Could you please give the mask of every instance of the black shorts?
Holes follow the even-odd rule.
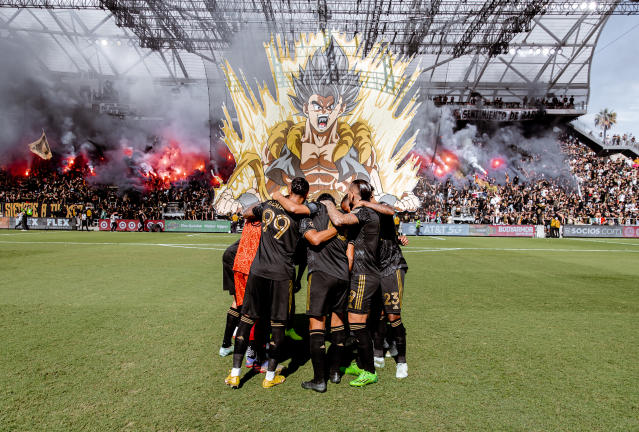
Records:
[[[291,280],[279,281],[275,281],[258,276],[251,273],[248,277],[242,308],[242,313],[253,319],[264,318],[269,318],[275,321],[287,321],[291,308],[293,292],[293,283]]]
[[[315,271],[308,275],[306,306],[306,315],[314,317],[319,317],[324,316],[332,312],[341,313],[345,313],[349,283],[348,281],[339,279],[326,273],[319,271]]]
[[[398,269],[390,275],[381,278],[381,282],[382,302],[384,310],[388,314],[400,314],[401,310],[403,291],[406,269]]]
[[[235,290],[233,268],[234,262],[237,252],[239,244],[239,240],[238,240],[227,248],[223,254],[222,260],[223,272],[223,282],[222,286],[224,291],[229,291],[231,296],[235,296]]]
[[[353,313],[366,314],[370,313],[371,303],[375,295],[380,296],[380,280],[378,275],[355,274],[351,275],[349,299],[348,302],[348,311]]]

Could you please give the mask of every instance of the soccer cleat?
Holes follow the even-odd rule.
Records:
[[[284,382],[285,382],[285,377],[281,375],[276,375],[273,380],[268,380],[264,379],[262,385],[263,388],[271,388]]]
[[[304,339],[296,333],[294,328],[290,328],[285,331],[285,335],[295,341],[300,341]]]
[[[339,384],[341,381],[341,375],[338,371],[334,371],[329,374],[329,378],[331,382],[335,384]]]
[[[358,367],[358,365],[354,362],[349,366],[345,368],[340,368],[341,371],[345,374],[359,376],[363,371],[362,369]]]
[[[233,353],[234,349],[232,346],[228,347],[223,347],[222,345],[219,350],[219,354],[221,357],[225,357]]]
[[[240,381],[240,377],[238,376],[232,376],[230,372],[229,374],[225,380],[225,384],[235,389],[239,388]]]
[[[408,370],[407,363],[398,363],[396,369],[396,378],[401,379],[406,378],[408,375]]]
[[[315,392],[323,393],[327,391],[327,387],[326,382],[319,382],[309,381],[305,381],[301,383],[302,388],[317,391]]]
[[[363,387],[370,384],[377,383],[378,381],[377,373],[371,373],[367,371],[363,371],[356,379],[351,381],[349,384],[354,387]]]
[[[374,357],[374,364],[375,368],[384,368],[385,364],[385,360],[384,357]]]

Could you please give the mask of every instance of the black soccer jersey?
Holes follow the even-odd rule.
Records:
[[[380,228],[380,221],[378,213],[371,209],[366,207],[357,207],[352,212],[358,219],[359,223],[351,228],[349,234],[350,242],[354,244],[354,249],[353,274],[359,274],[379,276],[379,259],[378,252]]]
[[[307,254],[307,261],[309,274],[315,271],[320,271],[339,279],[347,281],[350,279],[348,264],[348,260],[346,255],[347,239],[343,230],[338,230],[338,234],[330,240],[317,246],[308,245]],[[326,208],[323,204],[319,204],[317,213],[311,218],[304,218],[301,223],[301,231],[303,234],[310,230],[322,231],[328,229],[331,224]]]
[[[408,267],[402,253],[395,225],[393,220],[393,216],[380,214],[380,233],[379,256],[380,268],[381,276],[387,276],[394,273],[398,269],[407,269]]]
[[[253,208],[254,215],[261,220],[262,232],[258,249],[250,270],[251,274],[275,281],[291,280],[295,277],[294,262],[294,257],[297,245],[301,237],[300,224],[302,217],[288,213],[276,200],[271,200],[262,203]]]

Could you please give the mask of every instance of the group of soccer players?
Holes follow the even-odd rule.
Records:
[[[303,177],[293,179],[288,197],[275,192],[273,199],[244,210],[246,222],[240,241],[228,248],[224,255],[224,285],[235,297],[227,316],[227,323],[220,356],[233,354],[233,366],[224,383],[234,388],[240,387],[241,366],[250,344],[265,361],[265,335],[271,334],[265,370],[264,388],[269,388],[284,382],[285,378],[280,372],[287,325],[291,317],[295,287],[301,276],[305,262],[308,268],[306,304],[306,313],[309,318],[309,345],[314,378],[301,384],[303,388],[325,393],[328,380],[339,384],[343,374],[355,375],[350,386],[361,387],[377,382],[376,368],[384,367],[384,354],[387,339],[393,342],[397,363],[396,378],[406,378],[408,373],[406,359],[406,332],[401,319],[401,312],[404,278],[407,268],[400,246],[408,244],[406,238],[398,235],[393,218],[394,210],[390,205],[374,202],[372,185],[362,179],[353,181],[338,208],[331,194],[321,194],[314,203],[306,201],[310,185]],[[354,339],[357,353],[356,361],[346,367],[341,367],[347,356],[346,347],[350,335]],[[327,353],[325,343],[327,326],[330,330],[331,346]],[[235,345],[231,348],[232,332],[235,332]],[[296,278],[296,263],[299,267]]]

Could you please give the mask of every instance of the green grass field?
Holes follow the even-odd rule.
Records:
[[[578,431],[639,431],[639,241],[448,238],[413,238],[405,253],[410,267],[406,282],[403,317],[408,333],[409,379],[396,381],[392,359],[380,373],[380,383],[362,389],[350,388],[345,381],[321,395],[301,389],[300,382],[311,377],[312,367],[308,361],[276,389],[261,389],[261,375],[248,380],[239,391],[222,384],[232,360],[217,356],[230,296],[221,290],[221,254],[236,237],[220,234],[15,232],[0,230],[0,431],[82,431],[317,430],[346,431],[361,430]],[[300,291],[296,303],[303,306],[305,291]]]

